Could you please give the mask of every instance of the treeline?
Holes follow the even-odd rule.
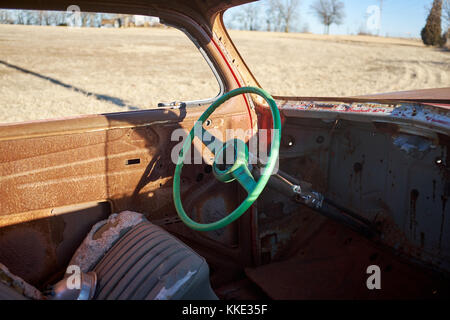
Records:
[[[311,14],[315,16],[318,22],[324,26],[324,33],[329,34],[330,28],[333,24],[338,25],[343,24],[345,17],[345,7],[343,2],[339,0],[314,0],[311,5],[307,8],[302,7],[303,2],[300,0],[263,0],[256,3],[245,4],[237,8],[230,20],[228,24],[232,29],[288,32],[309,32],[309,25],[301,23],[300,14]],[[426,24],[421,33],[423,41],[426,45],[437,45],[444,46],[447,40],[450,36],[450,0],[433,0],[431,8],[427,9],[428,13]],[[375,0],[379,8],[379,18],[381,24],[381,17],[384,0]],[[362,28],[359,34],[372,34]],[[443,32],[441,25],[443,19],[446,32]]]
[[[79,12],[75,13],[62,11],[48,11],[26,10],[0,10],[0,24],[40,25],[45,26],[65,26],[69,24],[79,24],[79,26],[90,27],[100,27],[102,19],[110,19],[110,14],[89,13]]]
[[[273,31],[286,32],[296,31],[305,32],[309,32],[309,26],[306,24],[300,24],[300,13],[303,9],[301,7],[303,3],[299,0],[264,0],[259,3],[252,3],[244,5],[231,17],[231,26],[236,29],[249,30]],[[343,2],[339,0],[316,0],[309,6],[309,12],[315,15],[320,23],[324,26],[324,33],[329,33],[331,25],[336,24],[337,25],[342,24],[345,17],[345,7]]]
[[[0,10],[0,24],[40,25],[41,26],[66,26],[89,27],[100,27],[109,25],[116,27],[124,27],[143,26],[147,27],[156,26],[160,26],[158,18],[146,16],[141,16],[122,14],[93,13],[76,11],[50,11],[28,10]]]

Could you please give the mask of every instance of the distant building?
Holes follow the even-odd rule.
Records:
[[[122,23],[121,18],[114,18],[112,19],[102,19],[101,22],[101,27],[113,27],[117,28],[121,27]]]
[[[159,24],[159,18],[157,17],[146,16],[140,15],[134,15],[133,17],[135,26],[154,26]]]
[[[150,27],[155,26],[159,24],[159,18],[155,17],[146,16],[140,15],[117,15],[116,17],[109,19],[101,19],[101,27],[113,27],[117,28],[124,27]]]

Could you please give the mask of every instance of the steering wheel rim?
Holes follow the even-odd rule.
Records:
[[[180,219],[189,227],[198,231],[210,231],[223,228],[237,219],[254,203],[265,187],[275,167],[278,158],[281,136],[281,120],[278,108],[273,98],[265,90],[254,87],[242,87],[233,90],[219,97],[199,118],[184,141],[182,148],[179,154],[174,174],[173,189],[173,197],[176,210]],[[248,189],[245,185],[246,183],[241,181],[238,176],[234,177],[246,188],[248,194],[246,198],[234,211],[223,218],[214,222],[205,224],[196,222],[187,215],[182,205],[180,193],[180,178],[185,156],[190,147],[195,136],[194,130],[197,125],[202,125],[218,107],[231,98],[244,93],[253,93],[259,95],[265,99],[270,106],[273,122],[273,127],[270,154],[269,158],[263,172],[257,182]],[[249,170],[244,168],[242,171],[247,171],[242,175],[247,175],[242,179],[248,179]]]

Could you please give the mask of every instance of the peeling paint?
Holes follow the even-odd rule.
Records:
[[[449,130],[450,122],[450,109],[433,106],[410,103],[401,103],[393,105],[372,103],[337,103],[306,101],[296,101],[276,100],[277,103],[283,111],[283,109],[287,110],[292,109],[308,111],[330,112],[343,113],[374,114],[382,116],[389,116],[390,118],[397,119],[411,120],[439,127]]]
[[[197,273],[197,271],[188,271],[188,272],[184,277],[177,281],[174,285],[169,288],[163,287],[157,295],[156,294],[155,300],[167,300],[171,299],[174,294],[181,288],[183,284],[187,282],[193,275]]]
[[[37,300],[43,299],[43,294],[33,286],[29,284],[21,278],[11,273],[7,267],[0,262],[0,281],[11,288],[19,293],[24,296],[32,299]]]
[[[142,214],[130,211],[124,211],[118,214],[112,214],[107,220],[103,220],[94,225],[91,230],[75,253],[70,262],[69,265],[75,265],[79,266],[82,272],[88,272],[95,266],[104,255],[123,234],[134,226],[144,221],[144,217]]]
[[[391,105],[378,104],[358,103],[327,103],[321,102],[289,101],[281,104],[281,101],[277,101],[282,109],[287,109],[291,108],[296,109],[318,111],[343,112],[364,113],[370,113],[391,114],[395,107]]]
[[[399,149],[407,154],[417,158],[422,158],[425,153],[432,147],[432,142],[429,140],[418,136],[406,135],[400,135],[396,136],[393,136],[393,144],[399,148]]]

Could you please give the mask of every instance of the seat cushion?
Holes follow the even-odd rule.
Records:
[[[7,285],[2,282],[0,282],[0,300],[27,300],[27,298],[21,293]]]
[[[135,226],[119,239],[95,267],[94,270],[97,274],[97,285],[95,299],[136,299],[140,300],[149,299],[217,299],[210,286],[208,266],[204,259],[183,243],[163,229],[145,220]]]
[[[99,300],[108,299],[159,299],[163,300],[170,299],[218,299],[210,287],[208,265],[204,259],[183,243],[161,228],[152,224],[140,214],[128,211],[113,215],[109,219],[100,222],[94,226],[78,249],[69,265],[76,265],[84,272],[92,270],[97,273],[97,282],[94,298]],[[41,299],[46,298],[36,289],[28,284],[20,278],[11,274],[7,268],[0,263],[0,299]]]

